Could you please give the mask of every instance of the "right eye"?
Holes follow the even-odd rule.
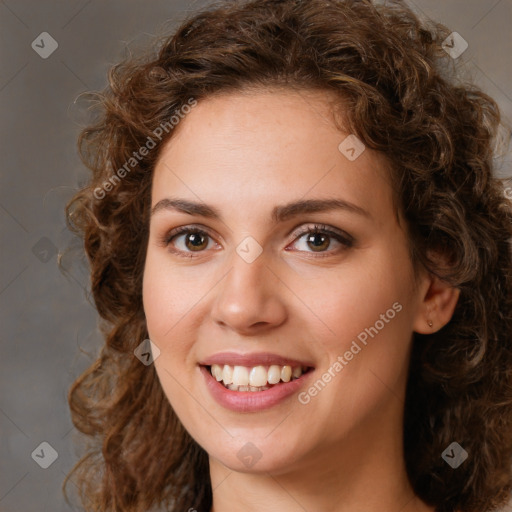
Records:
[[[209,243],[211,241],[213,242],[209,234],[205,231],[196,227],[187,226],[183,226],[178,228],[174,229],[167,233],[162,241],[165,247],[173,246],[173,248],[168,249],[173,253],[186,255],[186,257],[194,257],[192,253],[202,252],[206,249],[211,247]]]

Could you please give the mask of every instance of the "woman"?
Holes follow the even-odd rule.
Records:
[[[441,25],[426,27],[401,3],[384,6],[358,1],[258,0],[250,3],[228,2],[199,12],[151,52],[113,67],[108,88],[100,96],[102,119],[81,134],[80,149],[93,177],[68,205],[69,224],[83,236],[91,267],[92,289],[106,341],[97,362],[74,383],[69,396],[74,425],[97,443],[71,473],[88,511],[145,511],[153,509],[223,512],[237,510],[349,512],[359,510],[418,512],[486,512],[506,503],[512,487],[511,207],[500,181],[493,176],[493,146],[500,119],[495,101],[473,87],[457,85],[448,70],[453,55],[442,48],[450,33]]]

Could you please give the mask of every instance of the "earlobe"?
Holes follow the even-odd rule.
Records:
[[[434,276],[430,276],[428,288],[418,309],[416,317],[413,326],[414,331],[421,334],[431,334],[438,331],[448,323],[452,317],[460,295],[460,289],[456,288]]]

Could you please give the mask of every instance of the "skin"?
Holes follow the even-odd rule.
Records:
[[[402,220],[396,221],[385,157],[367,148],[354,162],[346,158],[337,147],[348,136],[334,125],[329,102],[335,98],[324,92],[271,89],[225,94],[203,100],[182,120],[163,148],[154,170],[152,206],[170,196],[210,204],[221,212],[223,221],[161,208],[151,218],[143,287],[144,306],[150,338],[162,350],[154,364],[164,392],[185,428],[209,455],[214,512],[251,511],[393,512],[434,511],[415,496],[406,476],[402,446],[403,405],[413,331],[424,333],[437,331],[451,319],[459,292],[423,272],[415,283]],[[295,395],[265,411],[240,414],[221,407],[208,392],[197,363],[222,350],[241,353],[272,352],[312,362],[319,379],[365,328],[371,327],[396,301],[403,307],[308,404],[301,404]],[[273,207],[301,199],[334,198],[351,202],[367,211],[369,217],[344,210],[304,213],[274,225],[269,218]],[[307,233],[296,237],[297,228],[312,229],[315,222],[349,233],[355,242],[348,248],[330,235],[318,250]],[[179,234],[167,247],[162,241],[171,229],[193,224],[209,232],[200,250],[196,252],[188,234]],[[253,237],[264,251],[249,264],[235,250],[247,236]],[[255,445],[262,457],[249,469],[236,455],[248,441]]]

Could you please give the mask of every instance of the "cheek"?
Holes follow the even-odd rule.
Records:
[[[383,259],[378,262],[362,261],[358,264],[349,266],[351,270],[325,273],[315,279],[303,279],[295,282],[294,291],[310,309],[308,317],[314,320],[315,316],[329,328],[331,335],[343,339],[357,334],[361,330],[374,324],[396,302],[407,301],[405,291],[401,284],[402,278],[397,279],[397,271]]]
[[[189,289],[179,277],[179,271],[170,268],[164,257],[148,251],[144,272],[143,285],[143,303],[149,337],[161,351],[159,357],[155,359],[154,364],[161,385],[168,400],[174,408],[179,409],[181,404],[186,400],[180,382],[184,381],[186,356],[189,350],[185,339],[179,331],[184,327],[184,322],[180,322],[190,309],[189,302],[194,298],[190,296]]]
[[[340,355],[349,361],[341,373],[354,376],[362,371],[366,374],[368,370],[381,377],[384,382],[394,382],[407,363],[412,331],[412,312],[409,306],[411,300],[407,263],[385,254],[380,254],[370,260],[364,259],[352,266],[350,272],[332,272],[322,280],[305,282],[297,294],[305,298],[305,303],[310,304],[315,315],[309,314],[310,324],[321,322],[322,333],[318,335],[317,341],[326,355],[330,366]]]
[[[143,286],[143,304],[149,333],[156,338],[166,338],[171,328],[179,322],[199,299],[201,291],[186,276],[186,272],[180,272],[180,268],[175,267],[171,268],[165,257],[148,251],[144,273]]]

